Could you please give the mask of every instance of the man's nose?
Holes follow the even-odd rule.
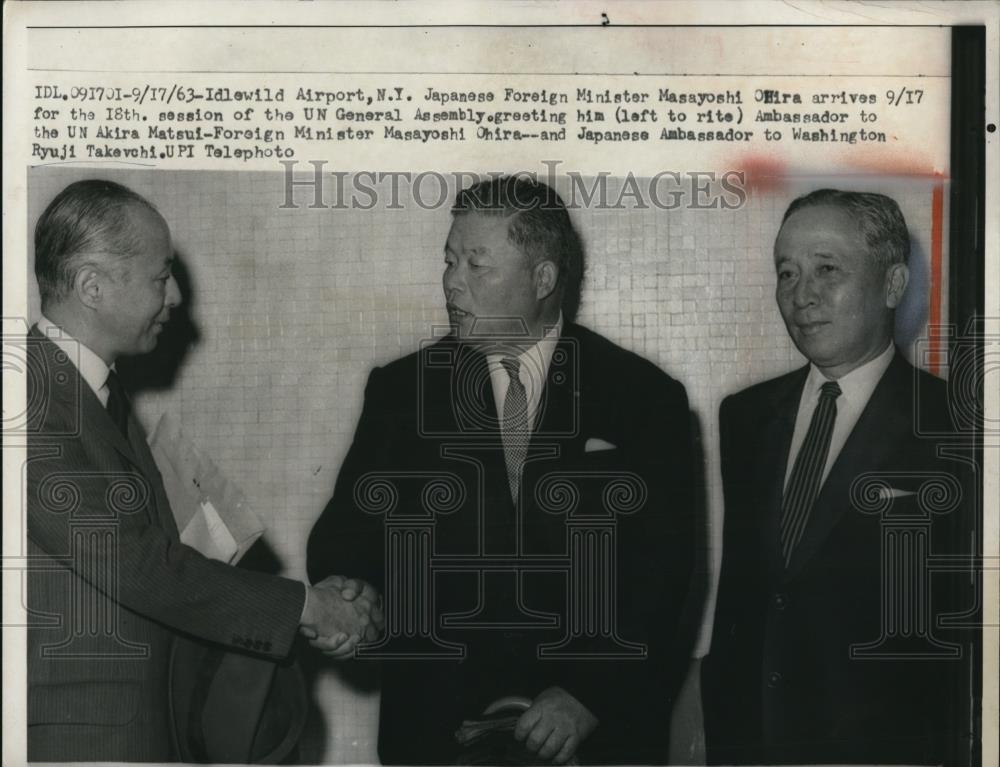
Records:
[[[814,281],[810,276],[804,275],[797,280],[793,290],[793,299],[794,305],[798,308],[804,308],[816,303],[817,296]]]
[[[446,268],[443,277],[443,287],[447,299],[451,301],[454,295],[465,291],[465,280],[464,271],[460,264],[456,264]]]
[[[172,309],[178,306],[182,303],[182,295],[178,284],[174,276],[172,274],[167,281],[165,301],[165,305],[168,309]]]

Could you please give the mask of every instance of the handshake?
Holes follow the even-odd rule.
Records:
[[[321,650],[324,654],[337,659],[345,659],[353,655],[355,647],[363,641],[369,642],[377,639],[384,629],[384,617],[379,593],[371,584],[359,579],[350,579],[335,574],[307,588],[306,600],[300,624],[300,632],[310,640],[310,645]]]

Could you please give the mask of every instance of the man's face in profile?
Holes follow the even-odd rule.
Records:
[[[177,284],[172,275],[173,251],[169,230],[160,216],[143,206],[132,206],[127,215],[138,251],[113,270],[115,274],[104,281],[106,291],[101,305],[100,318],[102,337],[106,339],[114,356],[142,354],[152,351],[172,309],[180,304],[181,298]]]
[[[508,239],[508,219],[499,215],[488,215],[472,212],[455,216],[445,247],[445,266],[443,285],[450,321],[454,331],[461,340],[470,341],[523,336],[536,325],[541,312],[541,302],[537,297],[534,276],[528,257]]]
[[[886,348],[892,333],[892,311],[899,296],[890,296],[889,275],[871,257],[856,220],[838,206],[820,205],[800,209],[789,217],[780,230],[774,250],[777,277],[776,298],[788,332],[799,351],[829,377],[837,378],[875,357]]]

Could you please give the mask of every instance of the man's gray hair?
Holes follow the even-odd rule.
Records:
[[[107,180],[89,179],[70,184],[52,200],[37,222],[34,235],[35,251],[35,271],[43,308],[49,303],[62,300],[72,292],[74,279],[79,269],[96,253],[116,261],[124,261],[137,254],[141,239],[129,222],[128,211],[132,206],[141,206],[159,215],[154,206],[143,197],[124,186]]]
[[[897,203],[891,198],[883,194],[821,189],[795,199],[789,206],[782,219],[782,225],[795,212],[804,208],[825,205],[839,207],[856,220],[860,231],[867,245],[869,254],[883,270],[897,263],[907,263],[910,251],[910,236],[902,213]]]

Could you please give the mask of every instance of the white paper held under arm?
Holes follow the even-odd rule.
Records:
[[[208,557],[234,565],[264,532],[264,527],[238,486],[222,474],[212,460],[198,449],[184,434],[178,420],[170,414],[164,414],[149,438],[150,449],[161,473],[165,489],[183,542]]]

